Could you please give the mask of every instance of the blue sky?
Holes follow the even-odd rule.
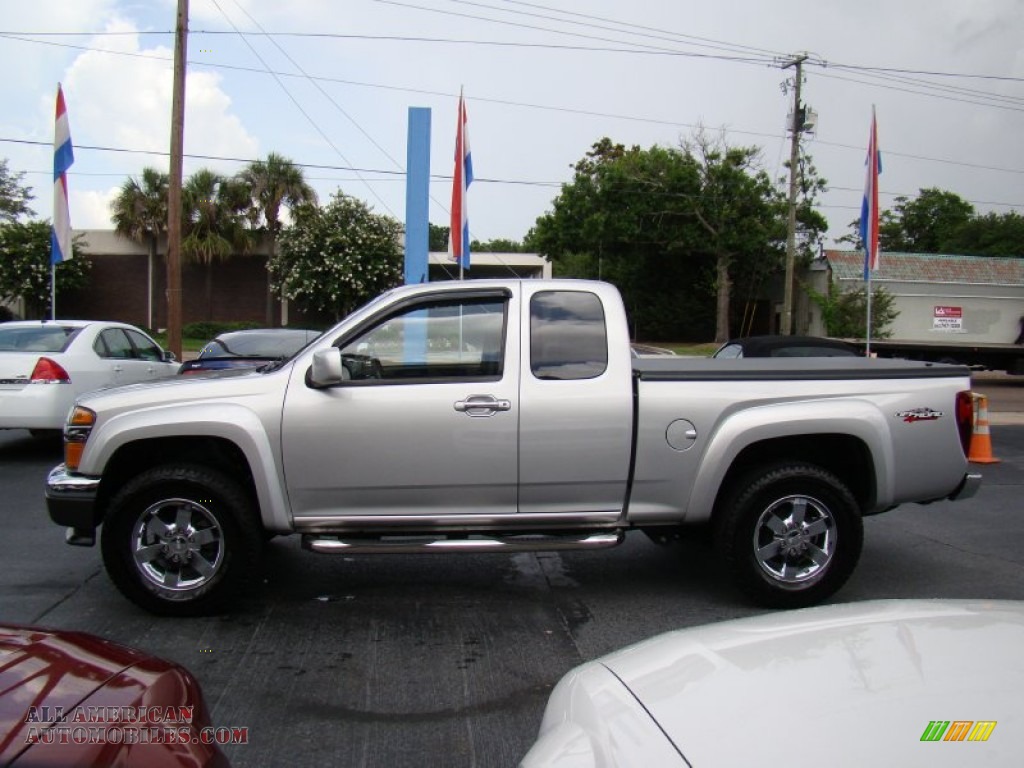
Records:
[[[451,177],[458,89],[465,88],[476,181],[470,191],[469,210],[472,237],[521,239],[572,175],[571,167],[603,135],[628,145],[678,145],[700,123],[735,145],[758,145],[764,169],[780,177],[788,146],[784,126],[791,102],[779,89],[787,75],[771,57],[810,51],[804,99],[819,115],[818,131],[805,145],[830,186],[821,208],[832,224],[825,244],[844,234],[859,210],[870,109],[876,105],[884,170],[880,183],[883,208],[896,196],[934,186],[956,192],[984,211],[1024,210],[1024,3],[1013,0],[863,0],[855,4],[806,0],[691,2],[684,0],[594,0],[584,4],[562,0],[191,0],[185,147],[188,154],[248,160],[277,151],[300,163],[323,199],[338,188],[365,201],[377,211],[403,219],[407,108],[432,108],[432,174]],[[5,107],[0,117],[0,155],[34,187],[36,213],[49,217],[53,101],[57,82],[63,83],[77,156],[70,184],[72,224],[77,228],[108,228],[109,202],[124,179],[148,165],[166,169],[168,147],[175,0],[4,0],[0,45]],[[438,177],[431,183],[431,222],[447,225],[450,181]],[[232,160],[188,159],[185,173],[204,165],[231,174],[243,165]]]

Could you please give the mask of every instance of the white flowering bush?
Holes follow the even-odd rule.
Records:
[[[48,316],[51,294],[51,268],[50,264],[51,228],[48,221],[32,221],[0,224],[0,299],[13,302],[20,298],[25,299],[26,317],[37,318]],[[72,251],[76,257],[57,265],[55,273],[57,293],[86,286],[90,261],[77,252],[81,239],[76,237],[72,244]]]
[[[378,294],[401,283],[403,275],[403,257],[401,245],[402,225],[390,217],[374,214],[366,204],[337,191],[326,206],[307,205],[296,207],[292,212],[293,224],[282,231],[277,254],[268,262],[274,293],[308,311],[329,313],[340,318]]]

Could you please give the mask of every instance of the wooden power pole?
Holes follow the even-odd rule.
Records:
[[[174,59],[168,206],[167,299],[167,345],[180,360],[182,356],[182,298],[181,275],[182,206],[183,148],[188,20],[188,0],[178,0]]]
[[[783,68],[795,67],[793,116],[791,125],[792,137],[791,142],[786,251],[784,302],[782,322],[780,331],[784,335],[793,334],[794,280],[796,245],[796,204],[798,188],[800,132],[804,129],[801,99],[802,73],[802,64],[809,56],[801,55],[784,64]]]

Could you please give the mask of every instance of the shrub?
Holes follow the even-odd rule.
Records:
[[[252,321],[235,321],[227,322],[201,321],[184,325],[182,329],[182,337],[198,339],[210,339],[222,333],[233,331],[250,329],[262,327],[260,323]]]

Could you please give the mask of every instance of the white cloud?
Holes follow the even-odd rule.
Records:
[[[130,34],[104,37],[95,46],[129,55],[118,55],[94,50],[81,53],[69,67],[63,80],[74,144],[110,147],[166,153],[169,149],[173,75],[172,50],[162,46],[142,48],[133,22],[115,19],[107,24],[107,32],[126,32]],[[221,75],[204,71],[188,72],[186,84],[185,154],[256,158],[260,144],[232,111],[232,102],[221,86]],[[75,170],[82,172],[121,171],[136,174],[145,164],[167,170],[170,161],[166,155],[121,154],[79,151]],[[76,226],[85,226],[82,221],[96,222],[97,209],[89,208],[103,198],[97,191],[92,197],[72,195],[72,218]],[[197,161],[186,164],[186,173],[202,165],[217,166],[213,161]],[[76,181],[81,185],[85,180],[81,176]],[[109,221],[94,224],[109,226]],[[234,171],[233,167],[218,170]]]
[[[73,187],[70,191],[69,207],[72,211],[72,225],[76,230],[91,229],[109,229],[112,225],[110,219],[110,207],[119,192],[119,187],[113,187],[106,190],[86,190],[76,191]]]

